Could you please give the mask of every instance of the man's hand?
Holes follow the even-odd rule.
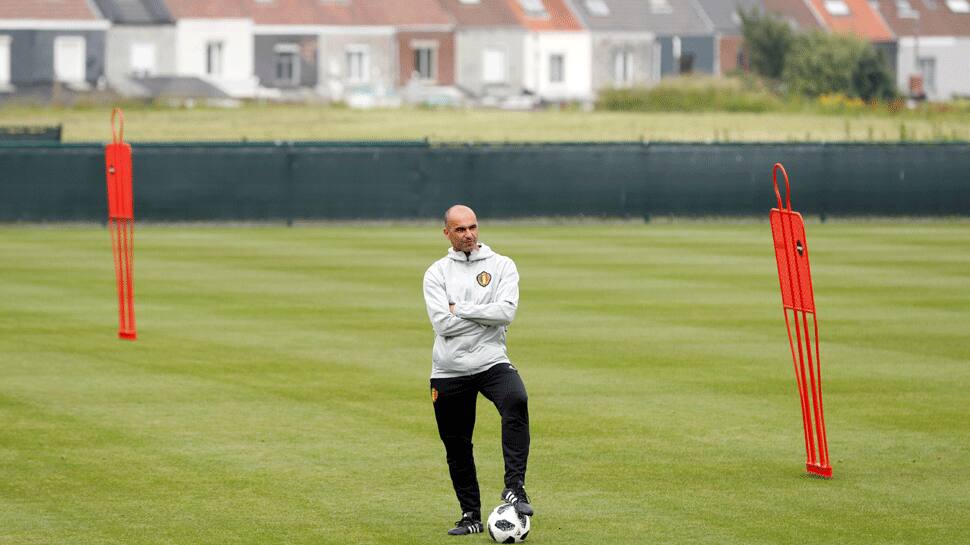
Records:
[[[453,316],[455,313],[455,304],[453,303],[449,303],[449,311]]]

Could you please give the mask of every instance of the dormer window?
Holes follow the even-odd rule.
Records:
[[[673,9],[671,5],[668,0],[649,0],[649,8],[651,13],[658,14],[668,14],[673,12]]]
[[[610,15],[610,10],[608,6],[604,0],[586,0],[585,4],[587,8],[591,15],[604,17]]]
[[[946,5],[952,12],[957,13],[970,13],[970,2],[967,0],[946,0]]]
[[[915,19],[919,18],[919,15],[908,0],[896,0],[897,17],[904,19]]]
[[[541,0],[518,0],[520,5],[527,16],[532,17],[548,17],[548,14]]]
[[[828,13],[834,16],[848,16],[851,12],[845,0],[825,0],[824,5]]]

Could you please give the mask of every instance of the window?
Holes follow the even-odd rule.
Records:
[[[156,49],[155,44],[149,43],[135,43],[131,45],[130,54],[130,73],[137,77],[146,77],[156,74]]]
[[[507,81],[506,53],[504,50],[496,48],[486,48],[483,53],[483,81],[486,83],[503,83]]]
[[[541,0],[518,0],[520,5],[527,16],[534,17],[547,17],[548,14]]]
[[[352,45],[347,46],[345,55],[346,61],[346,73],[348,81],[356,83],[364,83],[369,81],[369,48],[365,45]]]
[[[845,0],[825,0],[824,3],[826,9],[832,16],[846,16],[850,15],[850,10]]]
[[[967,0],[946,0],[946,5],[952,12],[957,13],[970,13],[970,2]]]
[[[613,75],[614,83],[618,86],[625,86],[633,83],[633,55],[632,51],[615,51],[613,59]]]
[[[212,76],[218,76],[222,74],[223,70],[223,42],[208,42],[206,46],[206,74]]]
[[[419,80],[434,81],[437,77],[437,48],[429,46],[419,46],[414,49],[414,70]]]
[[[552,54],[549,58],[549,79],[550,83],[560,83],[564,82],[564,71],[565,63],[563,54]]]
[[[897,12],[897,16],[902,19],[918,19],[919,15],[908,0],[896,0],[895,4]]]
[[[935,58],[920,58],[918,62],[920,74],[922,75],[925,92],[930,95],[934,95],[936,92],[936,65]]]
[[[274,46],[275,68],[275,75],[276,83],[287,85],[298,85],[300,80],[300,69],[299,44],[285,44],[277,44]]]
[[[585,4],[589,13],[595,16],[610,16],[610,10],[608,6],[604,0],[586,0]]]
[[[649,0],[649,6],[651,13],[658,14],[665,14],[672,13],[673,9],[671,5],[668,0]]]
[[[0,35],[0,89],[10,84],[10,46],[11,40],[10,36]]]
[[[57,81],[75,83],[84,82],[86,78],[86,43],[84,37],[76,36],[57,36],[54,41],[54,65],[55,77]]]

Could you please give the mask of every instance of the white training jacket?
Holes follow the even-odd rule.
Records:
[[[487,245],[479,243],[479,249],[467,255],[450,247],[447,255],[431,265],[424,275],[423,288],[428,315],[436,335],[432,355],[432,378],[448,378],[481,373],[496,364],[509,362],[506,345],[506,332],[515,315],[519,297],[518,283],[519,277],[515,264],[511,259],[493,252]],[[455,315],[449,312],[449,303],[455,303]]]

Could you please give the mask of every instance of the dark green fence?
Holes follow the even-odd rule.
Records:
[[[162,221],[191,220],[377,219],[438,217],[447,206],[460,201],[473,205],[481,216],[496,218],[540,216],[763,215],[776,203],[769,179],[773,162],[783,162],[792,176],[795,209],[815,215],[970,215],[970,144],[744,144],[594,143],[514,145],[429,145],[423,142],[375,143],[198,143],[134,145],[135,213],[138,219]],[[104,220],[106,214],[103,148],[99,145],[0,144],[0,221]]]

